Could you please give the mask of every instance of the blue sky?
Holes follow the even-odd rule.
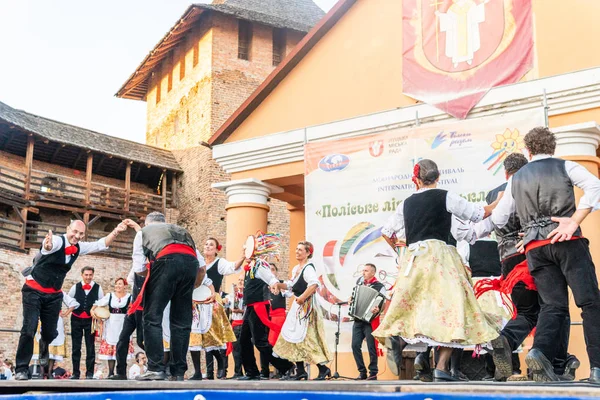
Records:
[[[183,13],[192,1],[172,0],[107,0],[96,2],[81,0],[0,0],[0,101],[14,108],[22,109],[31,113],[112,135],[141,142],[145,140],[146,106],[144,102],[120,99],[113,96],[147,54]],[[326,12],[335,4],[336,0],[313,0]]]

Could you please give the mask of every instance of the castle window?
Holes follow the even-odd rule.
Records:
[[[193,46],[193,67],[194,67],[198,64],[199,58],[199,42],[195,42]]]
[[[252,25],[249,21],[239,20],[238,43],[238,59],[249,60],[250,58],[251,47],[252,39]]]
[[[185,66],[186,68],[186,56],[185,49],[181,49],[180,52],[181,52],[179,66],[180,64],[179,75],[179,79],[180,81],[184,79],[186,71]]]
[[[285,30],[278,28],[273,28],[273,51],[272,66],[278,66],[281,62],[285,56],[286,41]]]

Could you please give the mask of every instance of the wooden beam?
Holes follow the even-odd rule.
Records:
[[[83,149],[81,149],[77,157],[76,158],[72,168],[75,169],[77,165],[81,159],[81,157],[87,152]]]
[[[166,208],[167,200],[166,202],[167,196],[166,198],[167,186],[167,173],[166,169],[163,169],[162,182],[162,211],[165,215],[166,217]]]
[[[90,216],[89,212],[85,212],[87,213],[84,213],[83,221],[86,227],[85,233],[84,236],[84,241],[87,241],[88,235],[89,215]]]
[[[86,185],[85,200],[86,206],[90,204],[91,185],[92,177],[93,159],[93,155],[90,151],[87,156],[86,173]]]
[[[132,162],[127,162],[125,176],[125,198],[124,209],[129,212],[129,207],[131,191],[131,168]]]
[[[104,217],[118,220],[122,220],[124,214],[117,214],[113,213],[94,210],[92,211],[88,209],[70,206],[48,202],[36,201],[38,202],[32,202],[32,204],[39,207],[46,208],[61,210],[65,211],[74,212],[74,211],[82,213],[88,212],[92,212],[97,215]]]
[[[51,163],[55,163],[55,160],[59,153],[66,145],[65,144],[61,144],[59,145],[58,145],[51,158]]]
[[[19,208],[13,205],[13,209],[17,215],[20,219],[22,223],[26,223],[26,219],[23,219],[22,214],[21,215],[22,210],[19,210]]]
[[[35,139],[31,134],[27,139],[27,146],[25,162],[26,170],[27,168],[25,187],[25,194],[24,192],[25,199],[29,199],[30,195],[30,191],[32,171],[33,158],[34,150]]]
[[[25,222],[22,222],[22,229],[20,241],[20,246],[18,246],[22,249],[25,249],[26,238],[27,228],[27,222],[26,224],[28,211],[25,207],[21,212],[20,215],[20,219]]]
[[[76,218],[76,219],[80,220],[84,220],[83,219],[79,213],[77,212],[73,212],[73,214]]]
[[[101,216],[100,215],[96,215],[93,219],[89,221],[88,226],[88,227],[95,223],[95,222],[101,218]]]
[[[177,200],[177,175],[174,171],[172,174],[172,183],[171,187],[172,195],[172,202],[171,204],[173,208],[177,208],[178,207]]]

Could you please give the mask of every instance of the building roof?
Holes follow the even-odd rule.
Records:
[[[286,58],[265,80],[228,119],[209,140],[210,145],[222,144],[262,102],[277,86],[301,61],[319,41],[356,2],[358,0],[339,0],[333,8],[329,11],[325,17],[321,19],[297,45],[291,53]]]
[[[80,148],[130,161],[179,172],[183,171],[170,151],[139,143],[115,137],[49,119],[12,108],[0,101],[0,121],[51,141]]]
[[[117,97],[139,100],[144,100],[148,88],[150,73],[169,53],[176,45],[184,39],[186,34],[199,19],[203,12],[208,11],[216,12],[278,28],[286,28],[303,32],[307,32],[326,14],[311,0],[214,0],[212,4],[193,4],[187,9],[176,23],[157,44],[122,86],[116,94]]]

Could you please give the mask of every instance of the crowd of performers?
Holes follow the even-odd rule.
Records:
[[[522,154],[511,154],[504,160],[507,182],[489,193],[484,207],[467,201],[459,195],[436,187],[441,176],[435,161],[423,159],[416,164],[412,175],[417,191],[407,198],[382,227],[382,235],[395,250],[401,247],[398,279],[390,292],[377,280],[375,264],[364,264],[357,285],[367,286],[390,300],[372,309],[375,321],[355,319],[352,330],[352,349],[361,381],[378,379],[378,342],[386,345],[389,359],[398,361],[405,344],[426,343],[428,349],[414,359],[418,378],[425,381],[459,381],[467,379],[460,369],[461,354],[466,348],[486,357],[488,380],[501,381],[512,378],[521,371],[516,353],[526,337],[535,330],[533,345],[525,360],[532,380],[539,381],[573,380],[580,361],[567,353],[570,327],[568,287],[582,311],[584,333],[591,368],[589,382],[600,384],[600,292],[588,242],[578,226],[600,201],[600,180],[578,164],[553,157],[556,141],[548,128],[535,128],[526,135],[525,143],[530,156],[529,162]],[[186,359],[189,350],[194,370],[189,379],[202,380],[200,353],[205,351],[208,377],[220,379],[226,378],[230,351],[234,357],[234,378],[242,380],[270,379],[270,365],[281,379],[307,380],[306,363],[318,367],[317,381],[333,376],[328,365],[333,358],[325,338],[323,317],[314,297],[321,283],[312,260],[313,245],[302,240],[295,249],[296,264],[289,280],[278,280],[276,266],[246,250],[238,260],[229,261],[219,257],[221,246],[216,238],[207,238],[201,253],[185,228],[167,223],[163,214],[154,211],[146,217],[144,227],[126,219],[106,237],[92,243],[81,242],[86,229],[82,221],[73,221],[64,236],[47,235],[22,288],[24,321],[16,357],[16,379],[27,380],[39,321],[39,362],[43,367],[65,355],[63,317],[71,315],[73,343],[73,378],[80,378],[81,341],[86,339],[86,377],[92,377],[95,361],[94,332],[98,330],[93,321],[102,318],[99,358],[108,362],[110,379],[127,379],[126,362],[132,352],[131,335],[136,330],[137,345],[145,350],[149,367],[135,378],[139,380],[183,380],[188,367]],[[78,256],[107,249],[116,236],[128,228],[135,229],[132,269],[127,279],[116,279],[113,292],[106,294],[93,281],[93,268],[82,268],[82,280],[67,293],[62,292],[63,280]],[[223,292],[224,276],[244,274],[227,296]],[[257,253],[269,254],[269,233],[257,242]],[[366,339],[370,363],[365,367],[361,348]],[[574,185],[582,189],[584,196],[576,204]],[[261,356],[259,366],[255,357],[255,347]],[[63,302],[69,310],[60,313]],[[435,366],[430,365],[433,348]]]

